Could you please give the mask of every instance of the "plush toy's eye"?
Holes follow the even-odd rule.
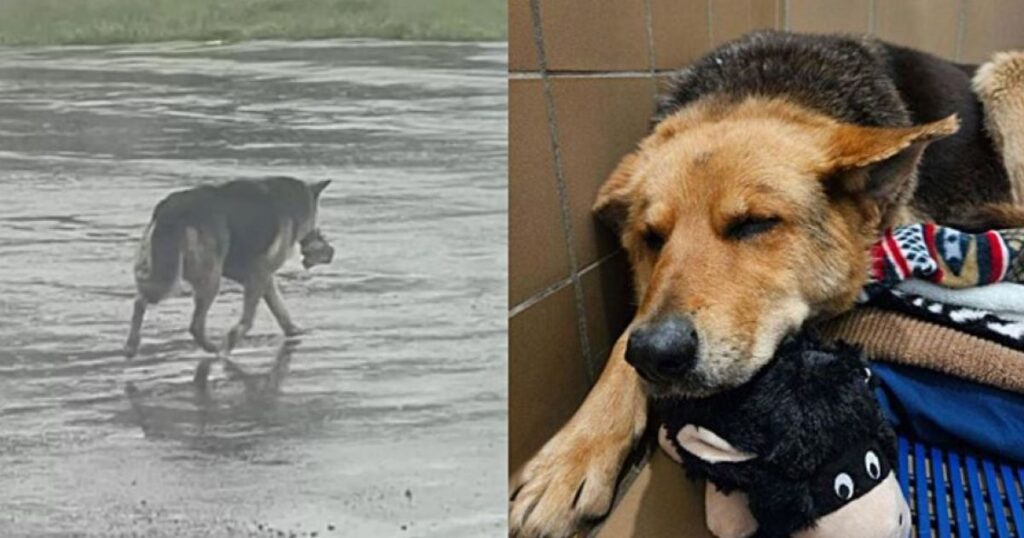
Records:
[[[876,480],[881,476],[881,468],[879,459],[875,452],[869,450],[865,455],[864,462],[866,471],[869,477]]]
[[[839,473],[834,480],[834,492],[841,500],[848,500],[853,497],[854,489],[854,484],[851,476],[846,473]]]

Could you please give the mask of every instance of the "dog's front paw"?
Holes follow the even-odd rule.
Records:
[[[592,437],[575,434],[570,431],[561,432],[549,441],[540,452],[527,463],[513,480],[509,515],[510,535],[525,538],[559,538],[568,537],[603,517],[609,512],[614,496],[617,478],[630,444],[628,439],[620,443],[609,443]]]

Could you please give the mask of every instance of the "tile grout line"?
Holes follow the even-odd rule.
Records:
[[[654,106],[657,107],[658,97],[658,85],[655,78],[656,66],[656,54],[654,41],[653,26],[653,19],[652,0],[644,0],[645,17],[645,21],[649,63],[649,74],[651,82]]]
[[[546,287],[533,295],[524,299],[516,305],[509,309],[508,318],[510,319],[551,296],[568,286],[572,285],[572,278],[567,276]]]
[[[867,0],[867,34],[872,36],[879,34],[879,12],[878,14],[879,6],[879,0]]]
[[[962,50],[964,38],[965,38],[968,6],[969,0],[960,0],[957,16],[957,28],[954,55],[955,61],[962,61]]]
[[[708,46],[709,50],[714,47],[713,22],[713,9],[712,0],[706,0],[706,18],[707,30]]]
[[[786,31],[790,31],[790,0],[782,0],[782,30]]]
[[[558,136],[557,121],[551,81],[548,77],[541,18],[540,0],[530,0],[534,39],[547,111],[549,134],[554,160],[556,185],[560,204],[563,231],[569,258],[570,279],[574,290],[575,308],[577,316],[577,326],[583,360],[589,383],[593,383],[596,378],[595,367],[591,356],[583,293],[575,248],[575,244],[568,191],[564,175],[564,170]]]
[[[540,291],[524,299],[509,309],[508,318],[511,318],[515,316],[563,289],[572,284],[572,278],[567,276],[558,280],[544,288]],[[580,270],[578,274],[582,277],[588,274],[610,259],[623,252],[621,248],[601,257]]]

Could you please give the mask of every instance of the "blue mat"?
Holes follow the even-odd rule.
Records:
[[[914,515],[915,531],[913,535],[922,538],[940,537],[975,538],[1024,538],[1024,467],[1002,463],[973,455],[926,445],[901,436],[898,445],[899,457],[897,473],[902,488]]]

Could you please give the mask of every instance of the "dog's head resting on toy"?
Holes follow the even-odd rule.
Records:
[[[812,317],[838,313],[851,308],[867,276],[867,249],[882,229],[907,213],[907,202],[916,185],[916,166],[928,142],[957,131],[956,117],[913,127],[885,128],[845,124],[782,98],[706,98],[694,102],[664,118],[634,152],[624,157],[599,192],[594,210],[617,231],[630,260],[638,308],[625,357],[649,383],[650,392],[701,397],[742,384],[771,359],[780,341]]]
[[[896,461],[895,437],[872,394],[869,371],[859,352],[848,346],[827,347],[810,339],[784,341],[775,359],[744,386],[702,399],[665,399],[656,404],[662,419],[661,444],[673,457],[682,461],[692,476],[706,479],[726,495],[738,492],[745,495],[759,536],[800,538],[846,536],[865,538],[905,538],[910,532],[910,514],[891,465]],[[751,534],[738,532],[721,538],[740,538]],[[740,514],[719,514],[714,517],[739,518]]]

